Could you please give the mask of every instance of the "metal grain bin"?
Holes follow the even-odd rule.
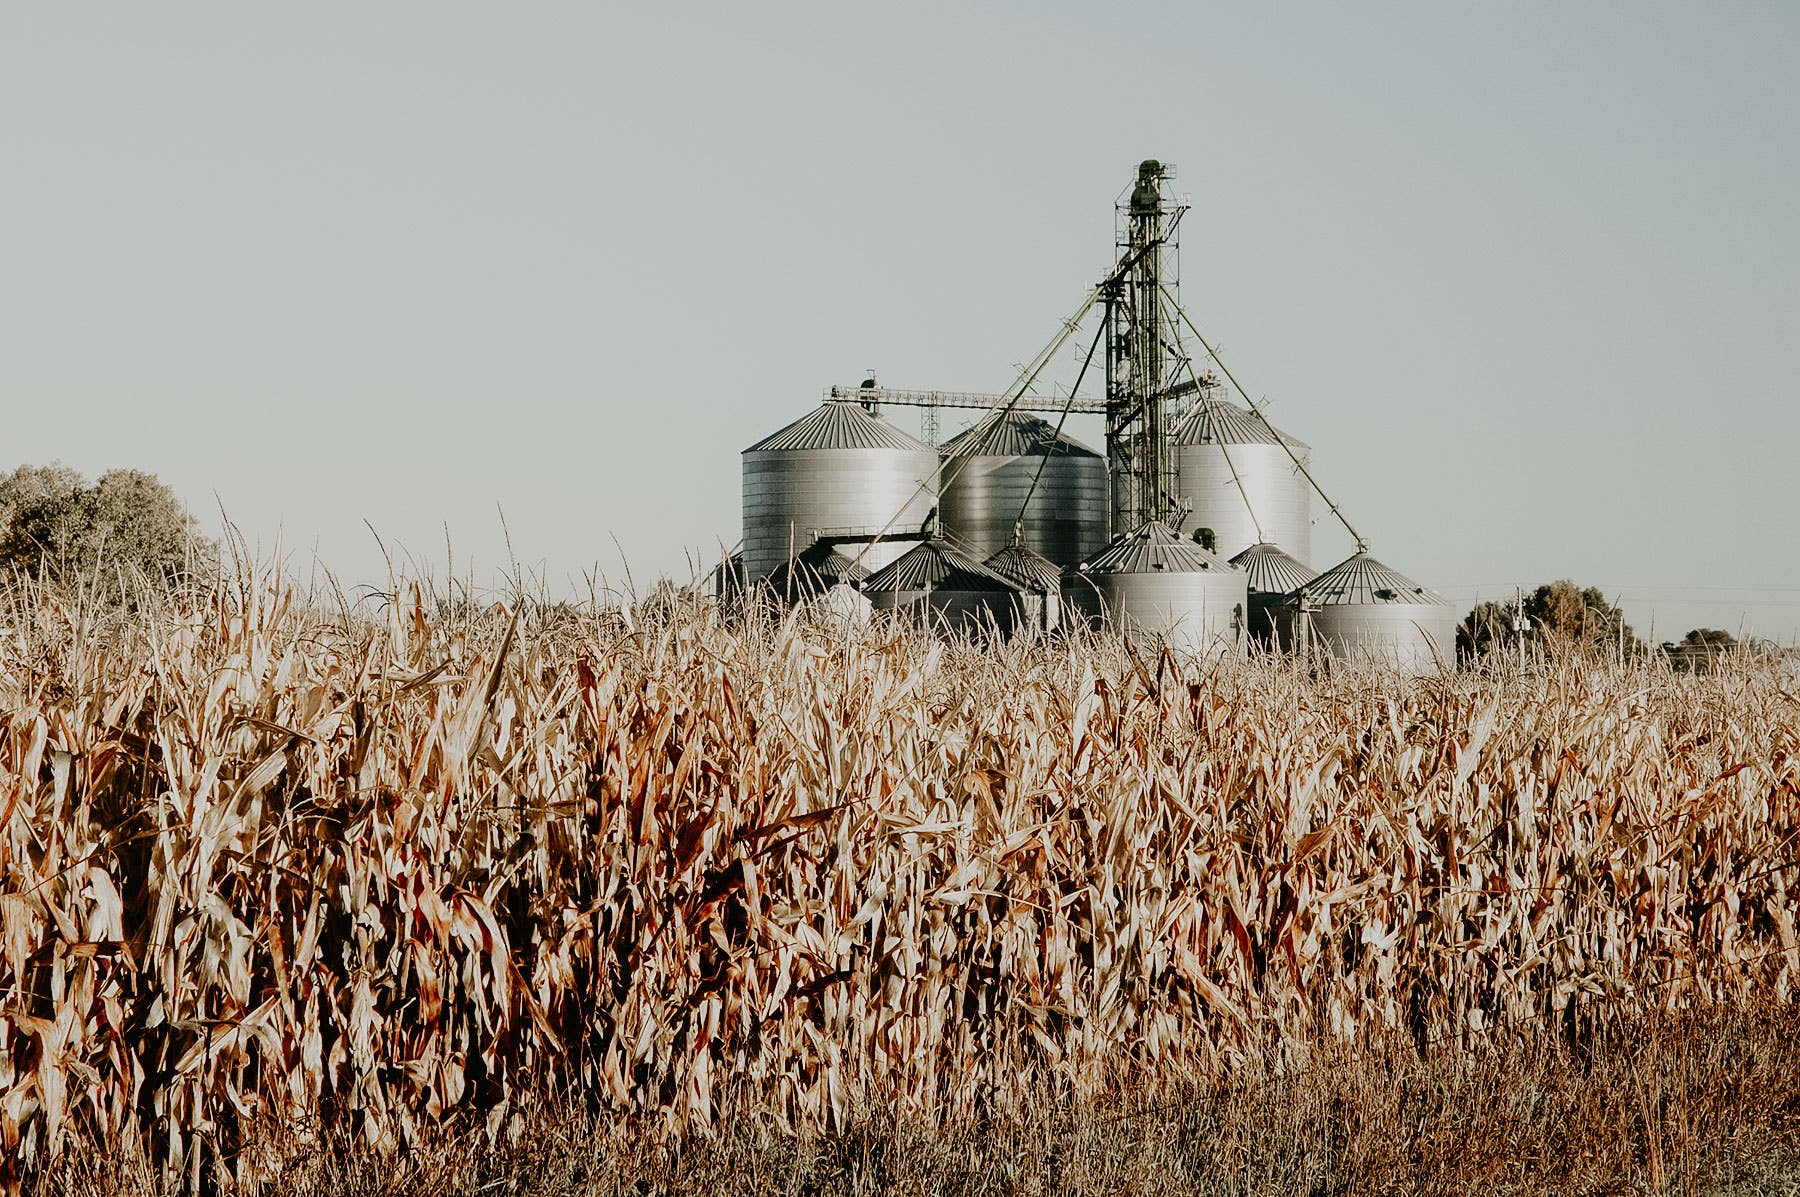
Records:
[[[1019,588],[972,557],[935,538],[918,544],[862,582],[861,589],[877,612],[885,610],[906,613],[922,623],[955,631],[982,631],[992,628],[1009,635],[1015,625]]]
[[[743,451],[743,546],[745,578],[752,581],[767,577],[793,554],[823,537],[832,540],[843,554],[870,569],[879,568],[908,550],[910,540],[886,540],[867,548],[868,540],[884,528],[916,537],[936,502],[937,450],[880,420],[853,400],[834,400]]]
[[[770,596],[783,603],[802,602],[826,593],[838,586],[853,586],[865,580],[871,572],[827,542],[814,542],[795,557],[775,569],[759,585]]]
[[[1016,524],[1020,522],[1024,543],[1059,566],[1074,564],[1099,550],[1106,541],[1106,467],[1102,456],[1073,438],[1059,434],[1051,423],[1025,412],[994,413],[946,443],[942,449],[944,456],[941,516],[945,528],[982,558],[1011,544]]]
[[[1306,651],[1317,651],[1338,659],[1377,660],[1410,673],[1430,673],[1455,660],[1456,612],[1444,598],[1364,553],[1360,552],[1291,592],[1277,610],[1278,632],[1284,644]]]
[[[1153,521],[1119,537],[1099,553],[1064,574],[1063,594],[1066,619],[1084,618],[1092,625],[1108,625],[1121,632],[1189,652],[1240,652],[1244,641],[1247,598],[1247,576],[1220,557],[1181,537],[1161,521]]]
[[[1061,622],[1061,588],[1062,572],[1057,565],[1021,543],[1013,543],[986,559],[986,567],[1011,582],[1019,589],[1016,631],[1033,635],[1058,629]]]
[[[1276,545],[1264,543],[1253,546],[1231,558],[1231,564],[1247,575],[1247,596],[1248,627],[1251,638],[1260,644],[1271,647],[1284,647],[1275,635],[1277,610],[1285,601],[1287,595],[1309,582],[1316,576],[1315,572]]]
[[[1310,464],[1310,447],[1272,428],[1254,413],[1210,396],[1195,407],[1172,434],[1175,487],[1191,508],[1183,530],[1213,529],[1216,552],[1228,558],[1258,543],[1274,543],[1302,564],[1311,564],[1311,486],[1287,450]]]

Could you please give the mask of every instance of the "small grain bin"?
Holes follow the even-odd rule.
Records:
[[[991,628],[1004,635],[1013,631],[1020,592],[1013,583],[939,538],[917,544],[865,580],[860,587],[876,611],[892,611],[907,614],[926,625],[954,631],[982,631]]]
[[[1019,590],[1016,632],[1023,635],[1035,635],[1055,630],[1061,626],[1062,610],[1061,594],[1062,572],[1053,562],[1021,543],[1015,542],[989,557],[984,563],[988,568],[1014,584]]]
[[[1277,627],[1282,643],[1302,651],[1316,651],[1337,659],[1378,661],[1411,673],[1430,673],[1455,660],[1456,612],[1444,598],[1368,555],[1363,550],[1292,591],[1277,610]]]
[[[1262,543],[1248,548],[1231,558],[1231,564],[1247,575],[1248,630],[1252,640],[1266,647],[1283,648],[1276,636],[1277,608],[1285,602],[1287,595],[1303,586],[1316,576],[1314,571],[1274,544]]]
[[[1163,643],[1183,652],[1241,652],[1245,636],[1247,577],[1221,557],[1182,537],[1161,521],[1152,521],[1116,538],[1102,551],[1063,575],[1064,607],[1067,619],[1084,618],[1092,625],[1105,625],[1131,636]]]

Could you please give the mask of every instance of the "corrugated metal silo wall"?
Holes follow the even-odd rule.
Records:
[[[1374,660],[1412,674],[1437,673],[1440,658],[1445,665],[1454,665],[1457,618],[1454,608],[1433,604],[1386,603],[1323,606],[1310,615],[1312,645],[1340,660]],[[1296,614],[1290,607],[1278,612],[1281,643],[1291,647],[1295,641]]]
[[[1179,651],[1241,653],[1246,638],[1247,584],[1244,574],[1234,571],[1213,572],[1137,573],[1068,576],[1063,591],[1065,619],[1085,618],[1090,625],[1107,626],[1135,637],[1163,641]]]
[[[743,453],[743,545],[745,577],[761,578],[787,561],[788,555],[806,548],[822,529],[863,528],[878,529],[890,522],[915,532],[934,506],[938,460],[935,452],[881,448],[820,448]],[[885,541],[862,555],[861,564],[872,571],[906,553],[912,542]],[[843,555],[856,558],[860,546],[846,545]]]
[[[1311,565],[1311,486],[1284,449],[1279,445],[1199,443],[1174,447],[1178,491],[1193,507],[1183,524],[1185,532],[1208,526],[1216,533],[1216,554],[1229,558],[1261,541],[1273,543],[1306,565]]]
[[[1047,594],[1027,590],[1014,595],[1012,603],[1014,613],[1013,634],[1019,637],[1031,638],[1061,629],[1064,611],[1060,592]]]
[[[1105,462],[1101,458],[1084,454],[1060,454],[1049,457],[977,455],[947,458],[944,467],[945,483],[940,510],[946,528],[969,545],[974,556],[982,559],[1010,544],[1014,525],[1024,508],[1023,533],[1026,544],[1057,565],[1074,564],[1105,546],[1107,529]],[[1033,492],[1040,464],[1044,470]]]
[[[982,632],[995,627],[1001,635],[1011,635],[1018,617],[1015,601],[1017,596],[1011,592],[962,590],[951,588],[926,591],[881,592],[869,596],[875,610],[903,613],[923,624],[952,631]]]

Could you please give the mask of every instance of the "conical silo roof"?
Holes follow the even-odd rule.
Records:
[[[1061,571],[1054,563],[1023,544],[1013,544],[1002,549],[988,558],[984,563],[989,569],[1007,579],[1022,589],[1036,593],[1059,594],[1061,583]]]
[[[940,451],[946,456],[1082,456],[1096,458],[1100,456],[1096,451],[1067,435],[1058,433],[1054,425],[1032,414],[1014,411],[993,413],[943,444]]]
[[[1323,607],[1393,603],[1449,606],[1448,600],[1363,552],[1358,553],[1293,590],[1295,597],[1302,588],[1315,605]]]
[[[1249,576],[1248,586],[1251,593],[1270,594],[1287,594],[1308,583],[1316,576],[1314,571],[1276,545],[1268,543],[1260,543],[1244,550],[1229,560],[1232,565],[1245,571]]]
[[[878,570],[861,583],[860,589],[867,593],[897,593],[935,589],[980,590],[1018,590],[1016,585],[980,562],[939,540],[921,542],[899,558]]]
[[[821,572],[841,583],[856,583],[866,580],[872,572],[855,560],[834,549],[829,555],[821,567]]]
[[[1102,550],[1077,567],[1080,572],[1114,574],[1144,573],[1233,572],[1233,565],[1194,542],[1183,538],[1162,521],[1150,521],[1133,531],[1118,536]]]
[[[813,544],[769,575],[766,583],[776,594],[791,593],[797,596],[806,596],[824,592],[839,584],[861,582],[869,576],[870,571],[822,540]]]
[[[1256,444],[1279,445],[1283,443],[1297,452],[1310,450],[1310,446],[1289,434],[1273,428],[1254,412],[1220,399],[1208,399],[1195,406],[1174,431],[1172,439],[1175,445],[1213,444]]]
[[[822,449],[890,449],[913,452],[936,453],[932,447],[879,419],[853,400],[829,400],[812,412],[745,449],[744,453]]]

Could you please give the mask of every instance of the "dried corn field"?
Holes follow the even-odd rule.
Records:
[[[122,618],[36,588],[8,592],[0,688],[0,1166],[14,1184],[73,1152],[130,1154],[197,1188],[262,1174],[253,1128],[278,1122],[398,1152],[448,1126],[499,1137],[544,1092],[671,1135],[705,1132],[726,1110],[769,1126],[844,1130],[871,1100],[924,1124],[1003,1111],[1021,1095],[1089,1095],[1128,1074],[1202,1084],[1301,1065],[1316,1045],[1382,1035],[1469,1052],[1523,1033],[1604,1034],[1659,1011],[1788,1000],[1800,969],[1800,686],[1779,664],[1732,661],[1704,677],[1570,657],[1524,674],[1497,668],[1415,680],[1354,669],[1316,677],[1289,663],[1160,661],[1099,640],[982,651],[892,627],[864,631],[695,607],[622,622],[530,604],[470,610],[406,584],[359,614],[302,603],[290,589],[240,581]]]

